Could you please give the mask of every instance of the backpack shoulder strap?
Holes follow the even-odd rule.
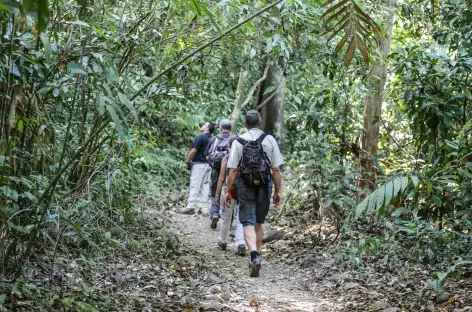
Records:
[[[262,146],[262,141],[266,138],[268,134],[264,132],[264,133],[261,134],[257,140]],[[264,152],[264,156],[269,165],[271,166],[271,162],[266,153],[267,152]]]
[[[243,145],[243,146],[246,145],[247,141],[246,140],[239,136],[237,136],[236,139],[239,143]]]
[[[267,132],[266,134],[265,132],[261,134],[257,140],[261,145],[262,143],[262,142],[267,136]]]

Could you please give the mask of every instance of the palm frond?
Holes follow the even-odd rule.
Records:
[[[323,6],[327,8],[321,17],[324,19],[323,28],[325,28],[324,34],[328,35],[328,41],[342,34],[342,38],[336,46],[335,52],[339,53],[346,44],[347,48],[344,60],[345,66],[349,66],[354,56],[355,49],[358,49],[361,53],[365,62],[368,62],[370,53],[368,46],[369,39],[373,38],[376,40],[379,36],[383,36],[383,32],[377,23],[353,0],[326,0]]]

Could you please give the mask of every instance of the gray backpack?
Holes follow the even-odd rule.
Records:
[[[216,138],[214,143],[209,153],[209,162],[212,167],[218,170],[220,170],[222,161],[229,153],[229,142],[230,138],[228,137],[223,137],[222,135],[218,135]]]

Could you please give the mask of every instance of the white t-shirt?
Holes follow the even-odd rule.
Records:
[[[283,164],[283,160],[280,151],[279,147],[274,137],[270,135],[267,135],[262,142],[263,149],[271,163],[272,168],[276,168]],[[242,156],[243,145],[236,140],[235,140],[232,145],[227,165],[227,168],[238,168],[239,163]],[[258,140],[259,136],[263,134],[263,131],[257,128],[253,128],[241,135],[240,137],[244,139],[249,141],[254,140]]]

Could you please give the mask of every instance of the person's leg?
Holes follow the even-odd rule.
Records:
[[[238,197],[239,201],[239,222],[243,225],[244,229],[244,236],[247,247],[250,252],[257,251],[257,239],[255,229],[254,227],[256,223],[256,210],[255,189],[251,188],[245,187],[243,183],[238,183],[237,188]]]
[[[211,200],[210,212],[209,214],[211,222],[210,227],[211,229],[215,229],[217,228],[217,224],[220,218],[220,207],[216,204],[215,197],[212,197]]]
[[[245,247],[246,245],[244,235],[244,229],[239,219],[239,205],[237,205],[235,209],[236,209],[236,217],[235,215],[236,223],[236,228],[235,241],[236,247],[243,246]]]
[[[257,237],[255,229],[256,221],[256,189],[252,188],[247,188],[241,184],[237,186],[238,193],[238,197],[240,206],[239,217],[240,221],[244,227],[244,235],[247,246],[250,252],[251,257],[249,267],[250,273],[250,277],[258,277],[261,266],[261,261],[257,249]]]
[[[212,168],[207,164],[203,164],[201,183],[201,190],[199,198],[199,208],[202,214],[206,215],[208,214],[209,216],[209,208],[210,202],[209,204],[210,186],[211,170]]]
[[[261,252],[263,235],[263,231],[262,224],[264,223],[269,210],[270,204],[270,199],[272,188],[270,185],[268,187],[262,188],[258,188],[256,194],[256,223],[255,230],[257,238],[257,249],[259,253]]]
[[[216,223],[218,220],[220,216],[220,209],[221,205],[217,205],[216,201],[215,203],[215,199],[217,184],[219,175],[219,171],[215,169],[212,169],[211,176],[210,196],[211,196],[210,217],[212,221],[212,226],[214,218],[217,218],[215,223],[215,227],[213,228],[216,228]],[[224,192],[222,189],[221,196],[223,199],[224,197]]]
[[[233,212],[234,208],[236,204],[235,200],[232,200],[231,205],[230,207],[226,207],[222,208],[221,214],[220,216],[222,221],[220,226],[220,230],[219,241],[222,244],[226,247],[228,241],[230,229],[231,219]]]
[[[235,209],[236,216],[235,217],[236,221],[236,225],[235,242],[237,249],[237,255],[241,256],[245,256],[246,254],[246,244],[244,234],[244,228],[239,219],[239,205],[237,205]]]
[[[244,235],[245,241],[249,251],[250,252],[258,251],[257,248],[257,235],[255,230],[255,226],[251,225],[249,225],[244,227]]]
[[[261,252],[262,243],[263,235],[263,231],[262,224],[258,223],[256,223],[255,229],[257,240],[257,250],[260,254]]]
[[[191,170],[190,181],[189,194],[188,199],[187,208],[185,212],[190,213],[194,213],[197,206],[198,200],[198,195],[200,192],[201,184],[201,180],[202,166],[199,164],[193,164]]]
[[[215,217],[219,217],[220,213],[220,208],[215,201],[215,197],[211,197],[210,215],[210,219],[213,219]]]

